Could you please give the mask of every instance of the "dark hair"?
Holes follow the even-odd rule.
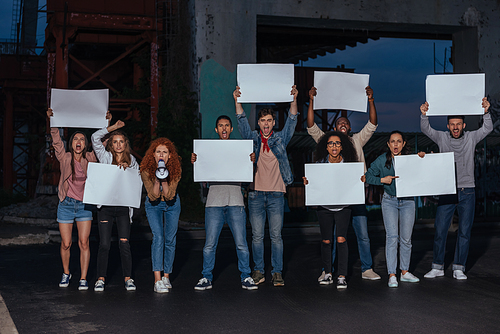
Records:
[[[389,147],[387,147],[386,160],[385,167],[390,170],[392,163],[392,153]],[[403,142],[406,143],[407,141],[404,135],[401,131],[397,130],[391,132],[388,138],[387,143],[389,143],[390,139],[393,134],[399,134],[402,138]],[[401,151],[401,155],[406,155],[410,153],[409,149],[408,148],[405,144]]]
[[[272,117],[274,121],[276,117],[276,115],[275,111],[271,108],[263,108],[259,110],[258,115],[258,119],[259,119],[265,116],[269,115],[273,116]]]
[[[450,119],[461,119],[463,121],[465,120],[465,116],[463,115],[451,115],[447,117],[447,120],[449,123]]]
[[[350,122],[348,118],[344,116],[340,116],[342,117],[338,117],[335,121],[335,128],[337,128],[337,124],[340,119],[345,118],[349,124],[350,127]]]
[[[110,152],[111,153],[113,158],[112,160],[112,164],[117,165],[120,161],[117,161],[117,156],[112,144],[113,138],[115,136],[123,136],[125,142],[125,146],[122,159],[120,162],[125,162],[129,165],[130,165],[132,160],[131,157],[131,152],[130,143],[128,138],[123,131],[115,130],[109,134],[109,137],[106,146],[106,150]]]
[[[341,154],[344,162],[357,162],[358,160],[357,153],[351,141],[348,136],[343,133],[339,131],[331,131],[324,134],[320,139],[316,147],[315,156],[315,162],[320,162],[324,160],[329,154],[327,150],[327,145],[328,139],[332,136],[338,136],[341,142],[342,148]]]
[[[223,119],[229,121],[231,128],[232,126],[232,122],[230,117],[226,115],[223,115],[219,116],[216,120],[215,129],[216,127],[217,129],[219,121]]]
[[[85,142],[85,147],[82,151],[82,158],[86,159],[86,152],[88,151],[89,147],[89,143],[87,137],[83,132],[79,131],[75,131],[70,137],[68,144],[68,150],[71,154],[71,161],[72,179],[74,182],[75,178],[75,172],[74,161],[75,159],[72,144],[74,137],[77,134],[81,134],[84,136]]]

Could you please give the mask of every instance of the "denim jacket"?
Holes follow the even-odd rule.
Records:
[[[294,133],[297,122],[297,115],[293,115],[289,112],[284,128],[280,132],[275,132],[269,137],[268,144],[272,152],[276,157],[278,159],[280,172],[285,185],[289,185],[293,182],[293,178],[286,150],[286,148]],[[245,139],[253,139],[254,151],[256,155],[256,159],[255,163],[256,165],[259,158],[261,143],[260,132],[256,130],[252,131],[248,122],[245,112],[241,114],[237,114],[238,126],[241,136]]]

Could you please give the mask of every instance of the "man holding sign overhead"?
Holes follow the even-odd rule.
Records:
[[[296,86],[292,87],[291,94],[293,98],[285,125],[281,132],[273,131],[276,116],[273,108],[264,108],[259,111],[258,116],[259,131],[252,131],[241,104],[237,99],[245,92],[240,92],[238,85],[233,93],[235,101],[238,128],[243,138],[253,140],[256,159],[254,181],[251,185],[248,197],[249,215],[252,228],[252,249],[255,266],[252,277],[255,283],[259,284],[265,281],[264,270],[264,237],[266,214],[269,222],[269,230],[272,246],[272,280],[274,286],[284,286],[284,281],[282,277],[283,263],[283,244],[281,232],[283,224],[284,208],[284,195],[286,191],[286,186],[294,182],[286,151],[286,147],[293,135],[297,121],[298,110],[296,101],[298,93]]]
[[[372,260],[370,248],[370,240],[368,235],[367,220],[367,211],[365,205],[361,205],[355,205],[351,206],[353,221],[353,226],[357,239],[361,263],[362,275],[362,279],[376,280],[381,279],[379,275],[372,270]],[[373,91],[368,85],[365,89],[369,104],[369,120],[361,131],[350,136],[351,128],[349,120],[345,117],[340,117],[336,120],[334,130],[348,135],[355,148],[359,162],[365,162],[363,147],[369,140],[378,127],[377,114],[374,102]],[[314,112],[313,105],[314,99],[317,94],[316,87],[312,87],[309,93],[309,104],[307,120],[307,131],[317,143],[324,133],[317,125],[314,121]],[[336,247],[333,247],[332,261],[335,260]],[[323,280],[325,272],[323,272],[317,281]],[[366,164],[364,170],[366,173]]]
[[[467,277],[464,272],[468,254],[472,224],[474,219],[475,203],[474,162],[474,154],[476,145],[492,131],[493,127],[491,116],[488,112],[490,104],[485,97],[482,101],[482,106],[484,110],[483,124],[481,128],[475,131],[465,132],[464,115],[448,116],[448,132],[435,130],[431,127],[426,113],[429,109],[428,101],[421,105],[421,131],[437,144],[441,153],[453,152],[455,161],[457,181],[457,194],[440,196],[435,221],[435,232],[432,269],[423,277],[430,278],[444,276],[444,262],[447,234],[455,210],[458,206],[459,223],[453,268],[453,278],[464,281]]]

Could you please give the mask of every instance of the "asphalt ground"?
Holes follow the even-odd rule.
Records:
[[[429,228],[416,228],[413,238],[413,250],[410,270],[422,280],[418,283],[400,283],[399,288],[388,288],[384,249],[385,236],[379,228],[371,231],[374,268],[383,278],[378,281],[362,280],[355,236],[351,232],[348,236],[350,250],[348,288],[342,291],[337,290],[335,285],[320,286],[317,281],[320,271],[320,237],[318,228],[284,228],[285,287],[273,287],[268,270],[265,281],[255,292],[241,289],[234,245],[229,231],[225,228],[219,243],[212,291],[195,291],[193,287],[201,277],[203,239],[198,238],[201,231],[179,233],[174,271],[171,277],[173,288],[167,295],[154,293],[149,240],[131,238],[134,277],[138,290],[130,293],[124,289],[117,242],[112,243],[107,283],[104,293],[93,292],[98,244],[93,237],[91,242],[90,289],[86,291],[77,291],[79,275],[78,246],[73,243],[71,263],[73,278],[68,288],[58,288],[61,272],[58,243],[0,247],[0,292],[19,333],[186,333],[266,333],[363,332],[376,333],[389,332],[438,333],[492,333],[500,331],[498,316],[500,309],[500,224],[475,224],[467,268],[468,281],[457,281],[450,276],[456,234],[449,234],[446,259],[447,268],[445,277],[433,279],[422,278],[431,266],[433,229]],[[13,329],[0,320],[1,334]],[[266,255],[269,260],[269,244],[267,236]]]

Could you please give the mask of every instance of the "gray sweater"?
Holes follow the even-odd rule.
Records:
[[[488,113],[483,116],[483,124],[480,129],[473,131],[464,131],[463,136],[457,139],[453,138],[448,131],[439,131],[435,130],[431,127],[427,116],[421,115],[421,122],[420,120],[421,131],[439,146],[440,153],[453,152],[455,162],[458,188],[471,188],[475,187],[474,176],[474,154],[476,145],[490,133],[493,129],[492,116]]]

